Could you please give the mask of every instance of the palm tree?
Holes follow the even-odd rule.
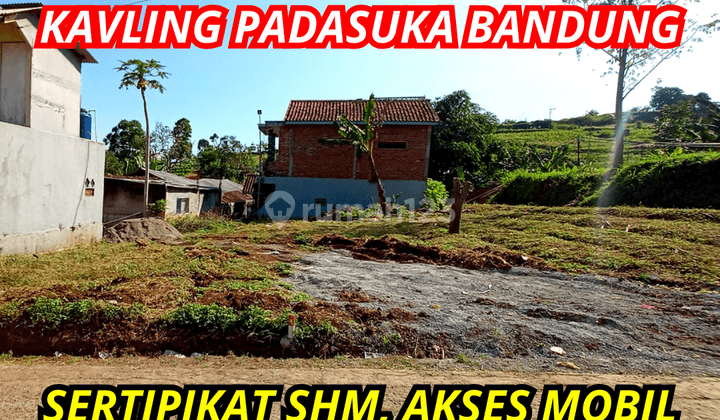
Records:
[[[120,72],[124,72],[119,89],[124,88],[135,87],[140,90],[143,102],[146,123],[145,168],[144,199],[143,217],[147,217],[149,201],[149,178],[150,156],[150,139],[149,120],[145,92],[149,89],[157,89],[162,93],[166,90],[157,79],[166,79],[170,74],[162,70],[166,67],[153,59],[144,61],[137,59],[132,59],[127,61],[120,61],[121,65],[115,69]]]
[[[344,115],[340,115],[335,122],[339,135],[346,139],[360,150],[361,153],[365,152],[368,156],[371,168],[370,183],[376,184],[378,191],[382,211],[384,216],[387,216],[387,210],[385,198],[385,192],[376,167],[373,156],[373,145],[375,138],[375,130],[379,124],[377,119],[376,108],[377,105],[373,95],[372,93],[365,107],[363,117],[364,129],[359,127],[351,121]]]

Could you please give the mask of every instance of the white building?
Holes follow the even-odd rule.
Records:
[[[102,237],[103,180],[105,148],[104,144],[80,138],[81,63],[97,63],[87,50],[77,48],[69,50],[33,49],[41,10],[41,4],[0,5],[0,254],[29,253],[51,251]]]

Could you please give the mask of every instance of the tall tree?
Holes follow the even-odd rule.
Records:
[[[153,157],[157,159],[161,162],[161,165],[166,171],[169,167],[170,151],[173,141],[172,132],[170,128],[159,121],[156,121],[155,128],[151,134],[151,146]]]
[[[655,131],[658,138],[663,141],[685,141],[716,142],[720,133],[718,126],[718,114],[720,106],[712,101],[707,93],[702,92],[697,95],[687,95],[673,96],[671,101],[664,97],[659,98],[653,97],[654,102],[663,103],[659,107],[659,116],[656,120]],[[681,92],[678,88],[670,88]]]
[[[441,122],[433,128],[431,140],[431,157],[429,169],[429,177],[443,182],[449,190],[453,185],[453,179],[457,174],[457,167],[461,165],[469,181],[476,185],[480,185],[495,178],[499,171],[506,168],[511,156],[506,144],[494,136],[499,121],[495,115],[486,111],[471,99],[467,91],[461,90],[434,100],[433,106]]]
[[[650,102],[650,106],[655,112],[660,112],[664,106],[676,104],[680,101],[685,100],[690,98],[690,96],[685,94],[683,90],[677,87],[663,87],[657,86],[653,88],[653,94]]]
[[[145,90],[154,89],[162,93],[166,90],[157,79],[166,79],[170,74],[162,70],[166,67],[153,59],[144,61],[137,59],[132,59],[127,61],[121,61],[121,65],[116,70],[124,73],[120,85],[120,89],[125,88],[134,87],[140,90],[143,102],[146,125],[145,164],[145,176],[143,217],[148,216],[149,194],[150,147],[150,137],[149,120]]]
[[[127,120],[123,119],[105,136],[104,141],[110,151],[114,153],[120,160],[132,159],[139,155],[143,155],[143,149],[145,137],[145,133],[140,122],[136,120]]]
[[[215,133],[209,140],[203,139],[198,142],[200,150],[197,157],[200,175],[206,177],[220,179],[226,178],[240,183],[244,178],[244,174],[248,172],[253,172],[257,170],[257,161],[247,147],[243,145],[233,136],[228,135],[220,137]]]
[[[340,115],[335,122],[339,135],[346,139],[357,148],[361,152],[367,154],[371,167],[370,182],[377,186],[381,208],[384,216],[388,213],[385,197],[385,193],[373,156],[374,143],[376,142],[376,130],[380,123],[377,117],[377,113],[376,109],[377,105],[373,94],[371,94],[366,104],[363,115],[364,128],[361,128],[355,124],[345,115]]]
[[[106,150],[105,161],[105,175],[123,175],[125,170],[124,165],[111,150]]]
[[[701,41],[699,34],[708,34],[719,28],[718,20],[702,24],[689,19],[684,29],[684,35],[680,46],[672,49],[659,49],[651,45],[646,49],[623,48],[619,49],[609,48],[602,50],[608,57],[609,68],[604,75],[617,73],[617,82],[615,104],[615,144],[613,160],[613,169],[622,165],[624,144],[623,103],[627,96],[661,64],[668,59],[681,55],[690,42]],[[701,0],[563,0],[563,3],[581,5],[586,8],[591,5],[622,5],[631,6],[654,5],[659,6],[677,4],[697,3]]]
[[[659,140],[669,142],[685,142],[698,140],[699,133],[694,130],[697,120],[693,114],[693,106],[689,100],[681,100],[677,102],[668,104],[662,106],[659,117],[657,119],[654,130]]]
[[[169,153],[170,157],[168,163],[168,170],[174,173],[174,169],[184,163],[192,157],[192,141],[191,143],[192,129],[189,120],[186,118],[182,118],[176,122],[172,130],[173,143]]]
[[[145,139],[145,133],[140,122],[136,120],[121,120],[117,126],[113,127],[110,133],[105,136],[104,141],[108,148],[108,152],[112,154],[113,166],[112,171],[108,172],[117,175],[126,174],[137,169],[136,162],[144,157],[143,151]]]

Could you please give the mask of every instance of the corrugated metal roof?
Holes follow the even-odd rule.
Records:
[[[13,14],[21,13],[26,12],[37,11],[41,10],[41,7],[28,7],[30,8],[9,9],[4,9],[0,8],[0,16],[5,16]]]
[[[221,190],[222,193],[233,191],[242,191],[244,186],[228,179],[218,179],[204,178],[196,180],[190,179],[185,177],[162,171],[154,170],[150,170],[151,180],[151,184],[164,184],[172,187],[183,188],[209,190]],[[144,182],[144,169],[140,169],[129,176],[107,176],[110,178],[136,182]]]
[[[244,193],[241,191],[232,191],[223,194],[221,199],[222,203],[248,202],[253,201],[253,197],[249,194]]]
[[[357,99],[359,100],[291,100],[285,116],[285,122],[328,122],[335,121],[340,115],[344,115],[353,121],[362,121],[363,113],[367,100]],[[420,123],[439,123],[439,118],[428,99],[422,98],[376,98],[378,119],[383,122]]]
[[[0,4],[0,9],[12,9],[33,8],[40,8],[44,5],[41,3],[11,3],[7,4]]]
[[[242,191],[244,186],[233,181],[226,179],[221,179],[223,180],[215,179],[203,178],[199,180],[200,185],[204,187],[221,189],[221,192]]]

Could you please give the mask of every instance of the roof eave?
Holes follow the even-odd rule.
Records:
[[[88,63],[97,64],[98,62],[91,53],[87,50],[82,48],[76,47],[73,51],[80,57],[80,61],[83,63]]]
[[[439,122],[419,121],[383,121],[381,125],[427,125],[434,126],[439,124]],[[330,125],[334,124],[334,121],[285,121],[285,125]],[[353,121],[354,124],[364,124],[364,121]]]

